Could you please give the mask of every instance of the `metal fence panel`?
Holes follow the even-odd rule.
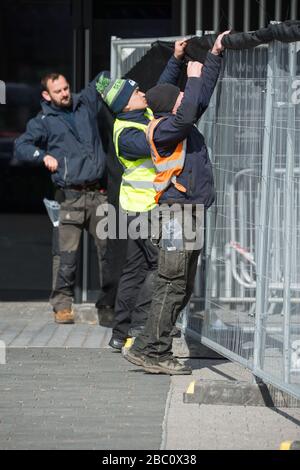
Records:
[[[117,78],[122,77],[142,58],[151,47],[154,42],[160,40],[173,42],[180,38],[178,37],[150,38],[134,39],[122,39],[115,37],[111,37],[111,76],[113,79]]]
[[[197,296],[194,297],[194,312],[189,323],[189,329],[194,332],[202,330],[202,342],[223,354],[246,365],[258,376],[299,397],[300,393],[300,247],[299,234],[300,226],[300,147],[299,126],[300,106],[295,98],[295,87],[299,65],[299,44],[285,44],[276,42],[267,47],[261,47],[246,51],[230,51],[226,53],[225,67],[208,113],[200,124],[212,153],[217,191],[217,201],[208,213],[206,256],[206,304],[205,314],[197,314]],[[197,322],[197,316],[201,318],[201,322]]]
[[[276,42],[269,45],[241,51],[226,50],[224,68],[209,107],[198,126],[204,135],[213,162],[217,195],[216,202],[208,212],[206,224],[205,276],[201,267],[198,271],[188,319],[183,315],[183,328],[207,345],[224,355],[250,368],[254,374],[299,398],[300,392],[300,134],[300,44],[287,44]],[[127,40],[112,38],[111,73],[113,77],[124,75],[144,54],[158,38]],[[178,38],[159,38],[172,41]]]

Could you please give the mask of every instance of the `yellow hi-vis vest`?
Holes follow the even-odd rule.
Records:
[[[141,156],[141,158],[133,161],[127,159],[119,153],[119,145],[118,143],[121,132],[126,128],[136,128],[146,133],[147,127],[148,126],[140,123],[116,119],[114,123],[113,137],[116,154],[124,170],[121,183],[119,201],[122,209],[134,212],[145,212],[153,209],[156,205],[155,198],[156,192],[153,185],[153,182],[156,174],[151,157],[145,157]],[[152,118],[151,111],[147,109],[146,117]]]

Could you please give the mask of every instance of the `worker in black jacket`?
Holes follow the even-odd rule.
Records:
[[[59,248],[60,262],[50,301],[53,307],[55,322],[60,323],[74,323],[74,313],[72,307],[77,261],[77,254],[82,233],[85,227],[93,236],[97,250],[100,280],[100,288],[109,285],[109,290],[116,291],[115,286],[109,283],[110,268],[105,257],[106,240],[100,240],[96,233],[96,227],[100,218],[96,212],[97,207],[107,202],[106,187],[106,158],[98,128],[97,117],[103,102],[96,90],[95,84],[101,73],[84,89],[78,94],[71,93],[70,86],[65,77],[58,73],[51,73],[42,78],[42,91],[41,112],[28,122],[26,130],[15,142],[15,155],[20,160],[44,165],[51,173],[53,184],[60,190],[61,200],[59,227]],[[112,321],[114,298],[108,301],[104,299],[109,296],[109,292],[102,292],[102,301],[97,301],[98,313],[108,312]],[[110,309],[103,308],[110,303]]]

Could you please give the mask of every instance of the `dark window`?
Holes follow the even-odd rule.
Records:
[[[28,120],[36,115],[40,109],[40,79],[46,72],[59,70],[71,80],[72,62],[72,28],[69,1],[49,1],[3,0],[0,3],[0,80],[4,81],[6,86],[6,104],[0,104],[0,288],[0,300],[44,300],[48,298],[51,286],[51,249],[52,227],[43,205],[43,197],[52,197],[52,187],[49,172],[41,166],[32,166],[21,164],[13,159],[13,142],[25,130]]]
[[[50,175],[41,167],[32,168],[20,164],[13,160],[13,141],[25,130],[28,120],[36,115],[40,109],[40,78],[49,71],[59,71],[71,80],[72,61],[72,33],[70,9],[70,1],[55,0],[41,1],[2,0],[0,4],[0,80],[4,81],[6,86],[6,104],[0,105],[0,212],[29,212],[43,211],[42,198],[51,191]]]
[[[175,34],[179,34],[179,29],[174,33],[173,14],[173,4],[172,0],[157,1],[146,1],[140,2],[137,0],[115,0],[100,1],[94,0],[93,5],[93,13],[94,17],[93,28],[93,62],[92,71],[93,77],[101,69],[110,69],[110,40],[111,36],[116,36],[122,38],[139,38],[152,37],[171,36]]]

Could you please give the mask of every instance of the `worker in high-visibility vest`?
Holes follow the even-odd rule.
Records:
[[[137,215],[145,214],[146,218],[157,205],[155,200],[156,192],[153,185],[156,172],[151,159],[150,147],[146,139],[146,132],[148,124],[153,117],[151,110],[147,108],[147,104],[144,93],[139,90],[137,83],[129,79],[122,79],[110,80],[104,78],[97,83],[97,88],[103,99],[116,117],[114,124],[113,137],[116,154],[124,170],[121,183],[119,200],[122,211],[126,212],[129,224]],[[132,239],[129,234],[128,242],[127,259],[120,280],[115,306],[115,323],[109,345],[114,348],[120,350],[123,346],[128,335],[135,337],[144,327],[150,308],[153,281],[157,268],[158,249],[149,236]],[[186,44],[186,40],[178,40],[175,44],[174,52],[159,80],[159,83],[171,83],[177,80],[182,68],[184,51]],[[130,216],[133,212],[136,216]]]
[[[218,36],[212,50],[208,53],[204,66],[199,62],[189,62],[187,69],[188,79],[183,93],[178,88],[175,98],[169,85],[157,85],[146,93],[147,101],[156,118],[149,123],[147,136],[157,174],[154,180],[154,186],[157,192],[156,199],[160,206],[160,216],[162,224],[162,235],[159,248],[158,271],[154,281],[152,302],[145,329],[137,338],[125,355],[126,359],[150,373],[178,374],[192,374],[191,368],[179,362],[172,354],[172,338],[170,334],[179,314],[186,305],[192,293],[199,255],[203,246],[204,210],[213,203],[215,195],[212,168],[204,138],[195,125],[207,108],[216,85],[221,67],[223,46],[221,40],[226,32]]]

